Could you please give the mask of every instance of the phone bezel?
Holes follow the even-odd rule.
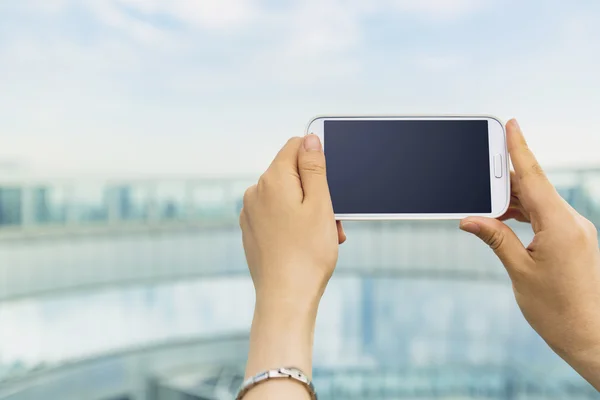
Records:
[[[470,216],[480,216],[496,218],[504,214],[508,209],[510,202],[510,171],[505,129],[503,124],[498,118],[488,115],[446,115],[442,116],[428,115],[401,115],[391,116],[316,116],[307,125],[306,134],[314,134],[319,137],[325,149],[326,145],[324,138],[324,121],[329,120],[484,120],[488,121],[490,176],[492,213],[475,213],[471,214],[457,213],[450,214],[442,213],[420,214],[335,214],[336,220],[412,220],[435,219],[460,219]],[[502,177],[496,179],[494,169],[494,156],[499,154],[502,156]]]

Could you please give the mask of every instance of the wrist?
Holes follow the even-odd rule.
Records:
[[[256,297],[255,312],[265,315],[294,318],[299,322],[302,320],[305,322],[316,319],[317,312],[323,291],[319,288],[313,290],[299,289],[302,288],[315,288],[315,285],[308,285],[297,281],[293,284],[287,285],[278,285],[262,286],[256,289]]]
[[[277,332],[282,336],[298,341],[306,341],[310,338],[310,344],[312,347],[312,339],[316,322],[317,311],[316,307],[304,305],[282,303],[270,301],[266,302],[262,301],[257,301],[254,314],[252,328],[256,330],[263,331],[267,330]]]
[[[570,364],[589,364],[591,361],[600,365],[600,343],[595,344],[589,343],[585,346],[581,346],[563,347],[559,348],[552,346],[550,347],[562,358]]]
[[[579,350],[561,353],[562,352],[557,352],[564,360],[597,390],[600,391],[600,345]]]
[[[595,312],[583,313],[578,314],[571,312],[571,319],[564,319],[568,322],[558,326],[552,331],[552,335],[542,335],[552,349],[564,358],[574,359],[574,360],[587,358],[590,354],[597,355],[600,351],[600,319],[595,316]]]
[[[302,302],[295,303],[285,300],[278,301],[270,297],[261,297],[257,297],[250,338],[250,349],[248,363],[246,370],[246,378],[266,370],[282,367],[297,367],[310,377],[312,372],[312,356],[314,329],[317,311],[316,307]]]

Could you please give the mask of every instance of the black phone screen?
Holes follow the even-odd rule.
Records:
[[[484,120],[324,120],[324,146],[327,164],[327,176],[335,214],[405,214],[452,213],[470,214],[491,212],[490,154],[489,149],[488,122]]]

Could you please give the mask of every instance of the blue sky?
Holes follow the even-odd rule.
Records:
[[[597,120],[600,99],[600,3],[596,1],[436,0],[306,0],[301,2],[266,0],[170,0],[26,0],[0,3],[0,161],[15,160],[36,173],[78,175],[89,173],[114,174],[192,174],[211,175],[254,174],[261,171],[289,136],[302,134],[308,120],[315,114],[343,113],[490,113],[505,119],[517,116],[541,162],[546,166],[600,164],[600,125]]]

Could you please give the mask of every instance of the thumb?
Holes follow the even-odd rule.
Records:
[[[495,253],[506,268],[511,277],[514,272],[522,269],[527,265],[533,261],[529,253],[512,229],[502,222],[495,219],[480,217],[471,217],[461,221],[460,228],[464,231],[474,234],[487,244]]]
[[[327,182],[325,157],[321,143],[318,137],[312,133],[304,137],[303,145],[300,147],[298,155],[298,168],[304,194],[304,201],[312,201],[311,198],[319,199],[324,198],[329,199],[329,191]]]

